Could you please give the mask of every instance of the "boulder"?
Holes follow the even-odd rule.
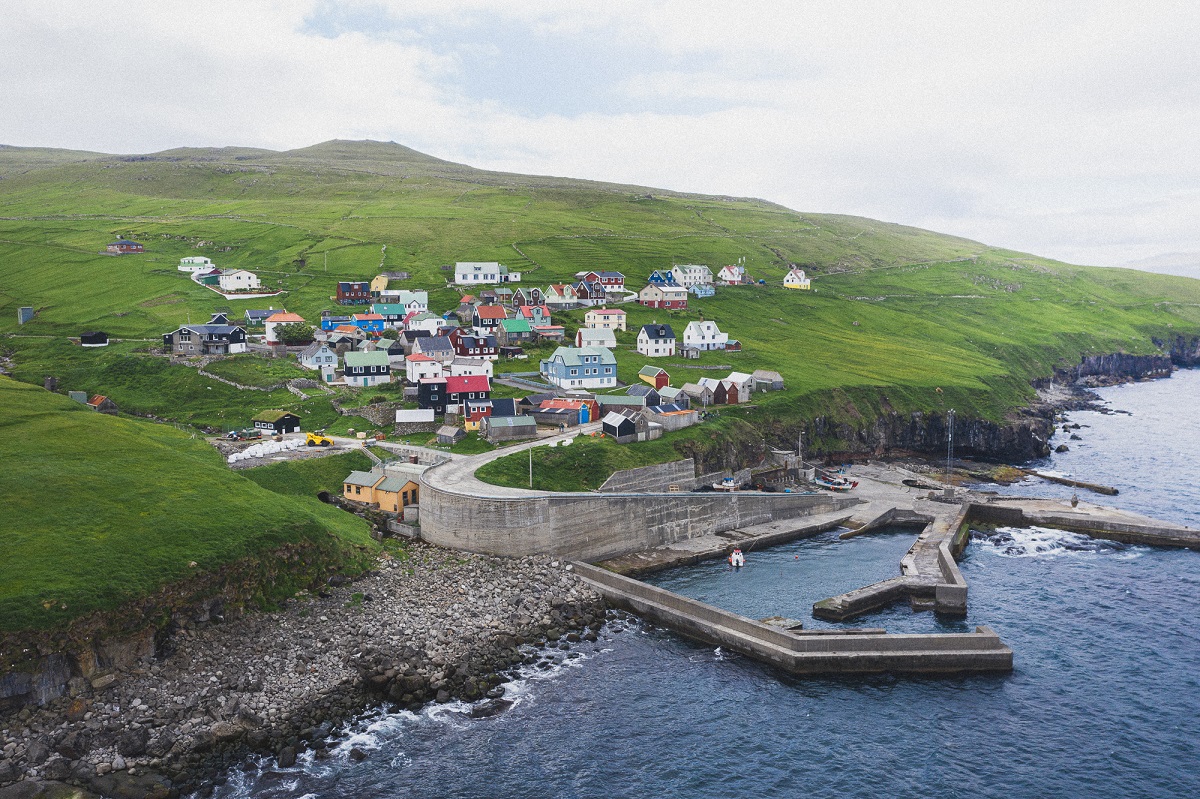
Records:
[[[128,729],[119,736],[116,744],[117,750],[123,757],[137,757],[146,753],[149,740],[149,731],[144,727],[134,729]]]

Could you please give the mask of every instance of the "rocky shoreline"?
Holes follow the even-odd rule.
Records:
[[[506,559],[452,552],[416,542],[401,556],[384,555],[375,568],[353,581],[334,577],[328,589],[315,594],[303,592],[281,612],[248,614],[233,621],[180,630],[160,654],[97,688],[81,678],[71,682],[71,695],[41,708],[28,707],[0,717],[0,798],[96,794],[115,797],[173,797],[200,790],[219,781],[226,770],[254,754],[273,756],[284,767],[309,748],[320,758],[328,737],[343,722],[373,706],[415,708],[429,702],[489,699],[488,712],[503,710],[503,684],[533,657],[528,647],[594,639],[604,620],[604,601],[563,562],[541,557]]]

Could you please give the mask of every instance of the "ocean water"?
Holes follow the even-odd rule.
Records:
[[[216,794],[225,797],[894,797],[1198,797],[1200,785],[1200,553],[1096,542],[1074,534],[1032,528],[974,536],[960,566],[971,587],[968,619],[949,622],[899,606],[854,622],[895,632],[956,631],[989,624],[1015,651],[1015,671],[1009,675],[932,678],[890,677],[803,680],[622,616],[607,625],[599,642],[564,652],[509,687],[512,708],[489,718],[472,718],[467,704],[432,707],[421,713],[371,713],[354,724],[326,762],[303,759],[294,768],[232,773]],[[1078,473],[1081,479],[1120,485],[1119,505],[1192,525],[1200,506],[1200,471],[1193,456],[1200,372],[1186,372],[1169,380],[1104,390],[1104,396],[1135,415],[1073,414],[1084,440],[1043,466]],[[748,554],[746,569],[735,572],[718,562],[660,574],[655,583],[750,616],[784,615],[823,627],[809,615],[812,601],[895,573],[913,533],[893,531],[842,542],[833,534]],[[1028,484],[1007,490],[1054,495],[1057,487]],[[369,753],[361,764],[348,759],[351,745]],[[1139,480],[1148,473],[1169,472],[1160,479]]]

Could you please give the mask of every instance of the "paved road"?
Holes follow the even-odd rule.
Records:
[[[423,486],[465,496],[485,498],[526,498],[546,495],[550,492],[511,488],[488,484],[475,477],[475,471],[486,463],[517,452],[523,452],[535,446],[544,446],[599,431],[601,426],[599,421],[575,428],[565,434],[549,433],[537,440],[504,447],[491,452],[470,456],[457,456],[452,460],[427,470],[422,476]]]

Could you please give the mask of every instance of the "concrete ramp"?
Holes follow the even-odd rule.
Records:
[[[721,646],[774,665],[792,673],[806,675],[880,673],[885,672],[936,674],[970,672],[1007,672],[1012,670],[1012,652],[989,627],[977,627],[975,633],[915,635],[861,634],[838,634],[808,635],[765,624],[584,563],[573,564],[578,574],[602,593],[606,600],[687,637]]]

